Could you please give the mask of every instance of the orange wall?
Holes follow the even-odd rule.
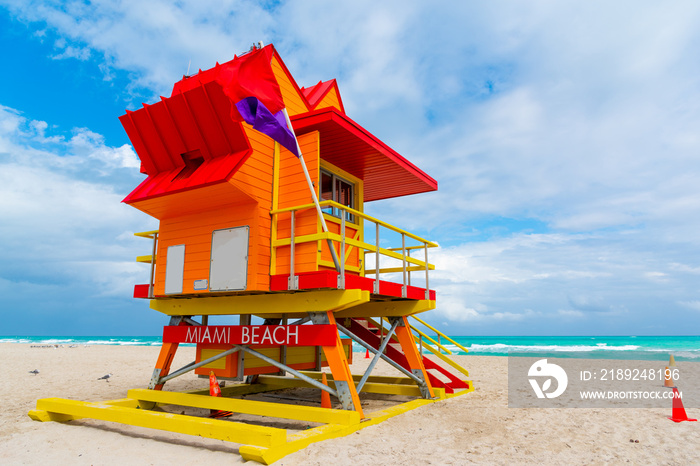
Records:
[[[290,116],[302,113],[309,111],[305,100],[301,95],[296,84],[292,84],[292,78],[290,78],[284,70],[278,59],[273,56],[271,63],[274,75],[277,79],[285,105]]]
[[[193,288],[195,280],[209,279],[212,235],[214,230],[246,225],[250,226],[251,240],[258,229],[256,223],[255,214],[257,207],[255,203],[230,205],[225,208],[200,212],[162,220],[160,224],[158,252],[156,262],[155,295],[164,295],[166,263],[167,265],[167,250],[169,246],[185,244],[185,261],[183,287],[183,294],[196,293]],[[249,255],[247,286],[250,289],[258,286],[256,272],[255,255]],[[250,254],[255,249],[251,241]],[[197,291],[197,293],[206,293],[206,291]]]
[[[185,244],[185,260],[183,294],[209,292],[193,290],[195,280],[209,279],[212,233],[216,230],[248,225],[250,229],[248,258],[247,291],[269,291],[270,236],[271,222],[270,218],[274,143],[270,139],[245,125],[244,129],[250,141],[252,153],[246,162],[224,186],[195,189],[181,194],[182,213],[173,212],[160,222],[155,285],[155,295],[163,295],[164,291],[168,246]],[[172,195],[169,209],[173,211]],[[240,193],[233,197],[230,193]]]
[[[338,96],[335,88],[331,88],[328,92],[323,98],[317,105],[314,110],[323,108],[332,107],[337,109],[342,112],[343,110],[339,102]]]
[[[359,251],[357,248],[346,245],[346,256],[345,263],[346,267],[359,267]],[[320,259],[328,266],[320,266],[321,269],[335,269],[332,265],[332,257],[327,242],[324,241],[320,243],[321,249]],[[361,236],[357,234],[359,228],[346,221],[346,237],[361,240]],[[326,222],[330,232],[340,234],[341,228],[340,223],[336,223],[335,218],[332,220],[327,219]],[[340,244],[335,243],[335,249],[339,262],[341,261],[340,252]]]
[[[280,155],[279,180],[279,200],[278,205],[279,209],[314,203],[309,188],[298,158],[283,148]],[[299,136],[298,141],[311,179],[317,186],[319,178],[319,132],[312,132]],[[295,252],[295,273],[317,270],[317,258],[318,244],[314,242],[297,245]],[[295,236],[314,234],[320,231],[316,209],[309,209],[296,214],[295,221]],[[289,274],[290,256],[290,247],[281,247],[277,249],[275,274]],[[278,216],[277,239],[285,239],[290,237],[291,229],[290,214],[285,213]]]

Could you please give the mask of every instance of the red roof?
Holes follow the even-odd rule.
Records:
[[[128,203],[227,181],[248,159],[251,149],[241,124],[230,117],[231,103],[215,78],[220,68],[226,67],[232,61],[183,79],[175,84],[171,96],[136,111],[128,111],[120,119],[142,163],[142,171],[149,177],[123,200]],[[330,107],[292,116],[293,125],[297,135],[316,130],[320,131],[320,153],[322,158],[364,181],[364,201],[371,201],[436,190],[437,182],[337,109]],[[300,89],[273,47],[268,46],[277,58],[294,89],[310,108],[314,108],[334,88],[341,106],[340,94],[335,79]]]
[[[304,96],[307,100],[311,109],[315,109],[322,99],[333,89],[335,89],[342,112],[345,113],[344,108],[338,87],[335,78],[324,82],[319,81],[319,83],[308,88],[304,87],[301,90]]]
[[[320,154],[323,159],[359,178],[364,180],[364,198],[365,202],[437,190],[437,181],[425,173],[344,114],[331,107],[291,117],[296,134],[302,134],[318,130],[320,135]]]
[[[156,196],[173,193],[228,180],[250,155],[249,143],[239,123],[230,118],[230,102],[217,83],[208,83],[174,95],[134,112],[128,111],[120,119],[142,163],[142,168],[149,177],[129,194],[123,202],[130,203]]]

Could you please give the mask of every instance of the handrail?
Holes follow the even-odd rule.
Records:
[[[397,233],[404,234],[408,237],[420,242],[427,244],[429,248],[439,247],[439,245],[383,221],[359,211],[346,206],[331,200],[328,200],[320,202],[320,207],[334,207],[345,211],[364,219],[380,225]],[[303,205],[280,209],[271,210],[269,214],[277,214],[286,212],[297,211],[315,208],[315,204],[305,204]],[[424,247],[420,246],[421,250]]]
[[[157,245],[159,233],[159,230],[152,230],[150,231],[134,233],[134,236],[141,237],[154,240],[153,241],[152,253],[149,261],[151,266],[148,293],[148,297],[153,299],[154,295],[154,285],[155,273],[156,259]],[[137,257],[137,261],[139,261],[139,257]]]
[[[339,242],[342,242],[342,236],[335,233],[321,233],[299,236],[294,235],[294,244],[298,244],[315,241],[329,239]],[[366,249],[371,253],[376,253],[376,246],[368,243],[350,238],[345,238],[345,244]],[[379,247],[380,253],[398,260],[402,260],[402,255],[389,249]],[[407,262],[414,264],[419,267],[413,270],[425,270],[425,262],[415,258],[407,256]],[[291,238],[283,238],[273,241],[273,247],[286,246],[291,245]],[[430,270],[435,270],[434,264],[428,264]],[[391,269],[380,269],[380,272],[389,272]],[[366,270],[365,273],[368,274],[374,273],[374,270]],[[398,268],[397,272],[404,269]]]
[[[152,231],[140,232],[134,233],[134,236],[147,238],[152,239],[153,239],[154,235],[158,234],[160,230],[150,230]]]
[[[429,345],[425,343],[421,345],[426,348],[436,356],[446,363],[465,375],[468,376],[470,375],[468,371],[451,359],[444,355],[440,353],[438,349],[436,349]]]
[[[411,329],[415,331],[422,337],[428,340],[437,346],[442,349],[448,354],[452,354],[452,351],[451,351],[440,343],[429,336],[417,328],[411,325]]]
[[[308,243],[325,239],[334,253],[334,243],[339,243],[342,252],[340,268],[337,285],[339,289],[345,289],[345,274],[347,269],[344,250],[346,246],[355,247],[362,250],[366,253],[376,253],[376,265],[374,270],[364,268],[364,274],[375,274],[374,294],[379,294],[379,273],[402,272],[402,297],[408,297],[408,288],[411,284],[411,272],[420,271],[425,271],[425,300],[430,299],[429,292],[429,281],[428,272],[436,268],[428,262],[428,249],[439,245],[357,210],[331,200],[326,200],[319,203],[320,207],[330,207],[340,212],[340,234],[327,231],[296,235],[294,219],[297,212],[317,208],[317,204],[304,204],[291,207],[274,209],[269,212],[274,219],[281,214],[288,213],[292,216],[291,231],[288,238],[279,238],[272,241],[271,246],[273,258],[279,246],[290,246],[290,254],[294,254],[294,246],[301,243]],[[374,223],[376,227],[376,243],[373,245],[346,235],[345,227],[347,214],[352,214],[355,219],[361,219]],[[401,248],[384,248],[379,245],[379,230],[381,226],[401,236]],[[398,268],[391,267],[382,269],[379,266],[379,259],[381,255],[400,261],[402,266]],[[293,290],[296,277],[294,268],[294,257],[290,257],[290,273],[288,289]],[[409,252],[423,249],[425,253],[425,260],[420,260],[411,256]],[[406,237],[421,243],[417,246],[406,246]]]
[[[443,338],[444,338],[453,344],[466,353],[470,352],[469,350],[446,335],[438,330],[434,327],[412,314],[411,317],[430,329]],[[410,326],[418,331],[413,325]]]

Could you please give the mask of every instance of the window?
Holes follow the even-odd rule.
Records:
[[[354,201],[354,185],[351,183],[325,170],[321,170],[321,191],[320,193],[321,201],[331,200],[350,208],[355,208]],[[339,208],[327,207],[322,210],[328,214],[341,218],[341,213]],[[354,222],[354,216],[348,212],[346,216],[346,221]]]

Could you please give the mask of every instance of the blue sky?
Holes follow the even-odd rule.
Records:
[[[348,115],[439,181],[439,192],[368,204],[367,212],[442,244],[430,259],[439,267],[430,281],[438,290],[438,307],[427,320],[454,335],[698,334],[700,326],[700,103],[700,5],[692,1],[661,4],[650,2],[500,2],[496,5],[465,2],[354,2],[148,1],[45,2],[0,0],[0,38],[3,48],[0,82],[0,307],[3,317],[0,334],[157,335],[167,319],[131,297],[133,284],[147,282],[148,268],[132,259],[148,252],[149,244],[132,233],[157,227],[155,220],[119,202],[141,179],[137,159],[116,117],[168,93],[184,73],[228,60],[257,41],[274,44],[301,86],[336,77]]]

